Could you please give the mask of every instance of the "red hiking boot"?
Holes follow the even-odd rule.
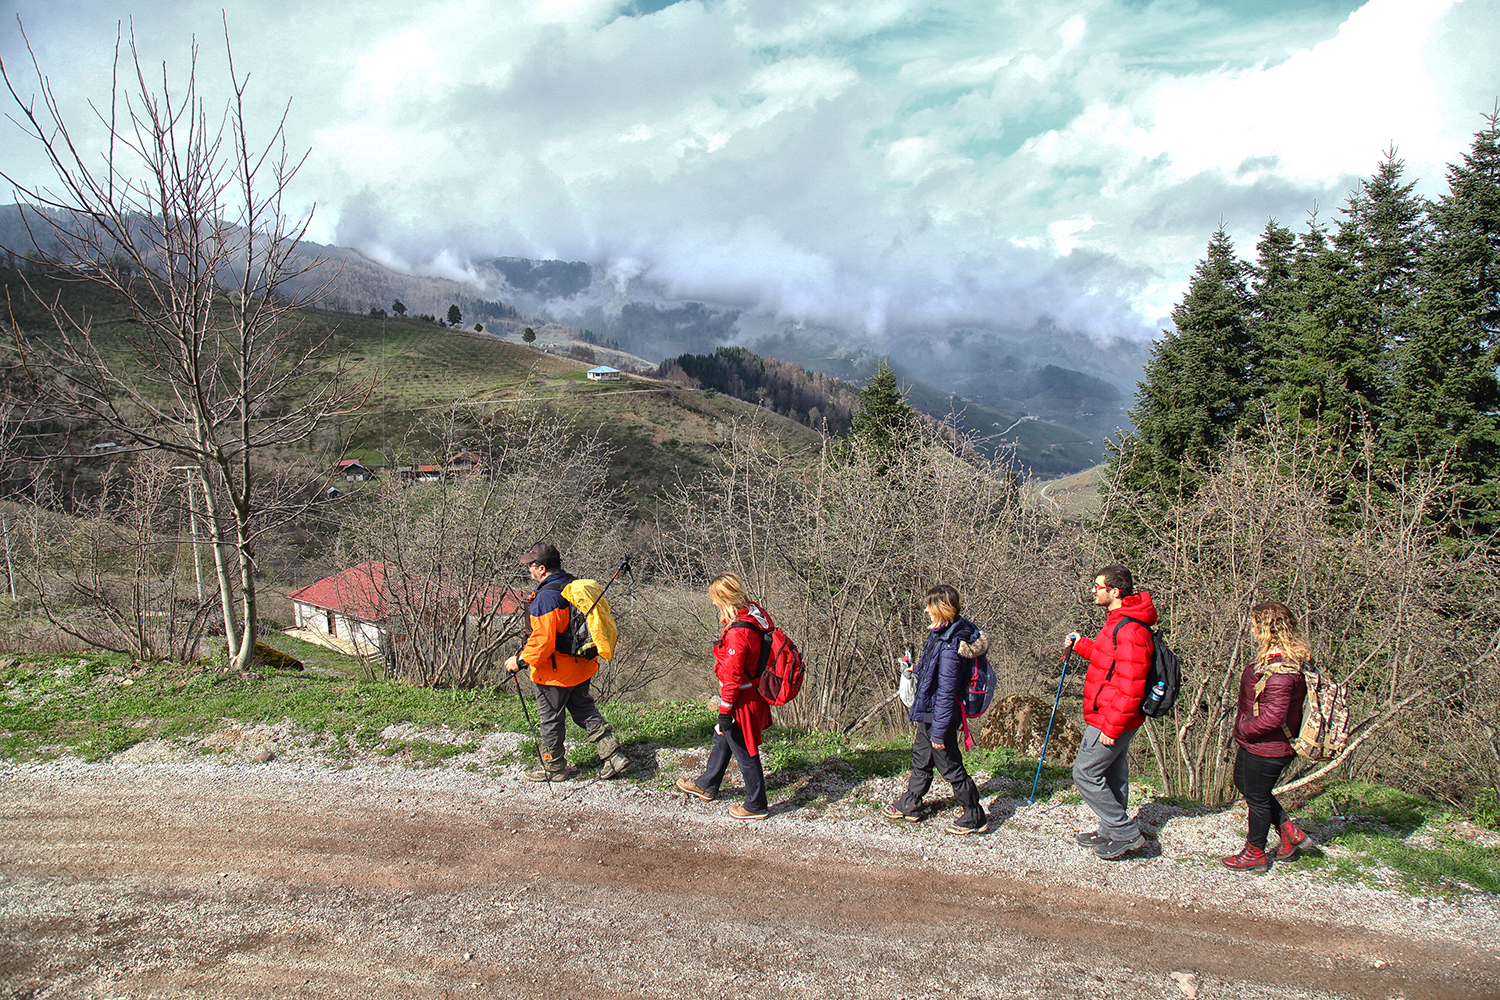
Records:
[[[1313,841],[1310,835],[1296,826],[1294,821],[1289,818],[1279,826],[1280,840],[1275,852],[1275,858],[1279,861],[1284,861],[1293,857],[1299,849],[1304,849],[1312,846]]]
[[[1247,842],[1239,854],[1224,858],[1222,862],[1226,867],[1235,870],[1267,872],[1270,867],[1270,860],[1262,848],[1257,847]]]

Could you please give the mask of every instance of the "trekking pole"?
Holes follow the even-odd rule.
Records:
[[[628,552],[622,559],[614,573],[601,589],[600,593],[584,614],[585,619],[592,613],[602,599],[605,593],[622,572],[631,572],[633,581],[633,571],[631,565],[632,557]]]
[[[529,712],[529,708],[519,682],[519,668],[515,673],[511,673],[511,678],[515,685],[517,696],[523,710],[523,714],[527,722],[529,731],[533,733],[535,741],[535,748],[539,766],[545,769],[546,765],[544,760],[539,729],[532,721]],[[552,780],[546,782],[549,792],[549,797],[556,798]],[[520,648],[518,649],[517,657],[519,657]]]
[[[1028,804],[1034,804],[1039,779],[1046,753],[1051,731],[1065,680],[1068,665],[1076,640],[1069,642],[1062,659],[1062,671],[1057,692],[1052,709],[1042,751],[1038,764],[1031,794]]]

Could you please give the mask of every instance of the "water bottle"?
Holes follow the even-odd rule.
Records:
[[[1164,680],[1159,680],[1153,687],[1144,700],[1141,708],[1142,714],[1151,715],[1161,704],[1166,694],[1166,685]]]

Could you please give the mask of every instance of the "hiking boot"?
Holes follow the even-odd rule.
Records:
[[[607,779],[615,777],[625,772],[630,766],[629,760],[622,754],[617,752],[604,759],[600,768],[600,778]]]
[[[1284,861],[1291,859],[1296,854],[1298,850],[1310,848],[1313,844],[1313,839],[1309,834],[1297,827],[1292,819],[1288,818],[1285,822],[1279,825],[1280,841],[1275,852],[1275,860]]]
[[[911,814],[903,812],[896,805],[892,804],[884,807],[881,814],[887,819],[895,821],[901,821],[913,823],[919,822],[922,817],[920,813]]]
[[[1095,831],[1084,831],[1077,834],[1076,841],[1079,846],[1090,848],[1094,848],[1101,844],[1106,842],[1106,838],[1102,837]]]
[[[1139,833],[1132,839],[1116,841],[1104,839],[1092,849],[1099,858],[1106,860],[1115,860],[1144,846],[1145,842],[1145,836]]]
[[[956,821],[949,825],[944,829],[944,833],[959,836],[963,836],[985,832],[986,824],[981,824],[977,826],[968,826]]]
[[[597,755],[601,761],[606,761],[617,753],[620,748],[619,740],[613,733],[612,727],[607,723],[587,732],[587,738],[588,742],[595,744]]]
[[[572,773],[572,769],[567,763],[565,748],[559,747],[543,751],[538,765],[527,771],[525,777],[531,781],[538,782],[566,780]]]
[[[1223,859],[1222,863],[1227,867],[1234,870],[1267,872],[1270,867],[1270,860],[1262,849],[1247,842],[1240,853]]]
[[[741,805],[737,804],[730,807],[728,814],[732,817],[741,820],[763,820],[767,818],[769,814],[768,808],[758,811],[753,811]]]
[[[717,795],[702,788],[689,778],[681,778],[675,783],[677,789],[704,801],[712,801]]]

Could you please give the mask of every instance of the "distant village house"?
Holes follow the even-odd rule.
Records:
[[[620,380],[622,373],[617,369],[607,366],[602,365],[589,370],[586,374],[590,380],[605,381],[615,381]]]

